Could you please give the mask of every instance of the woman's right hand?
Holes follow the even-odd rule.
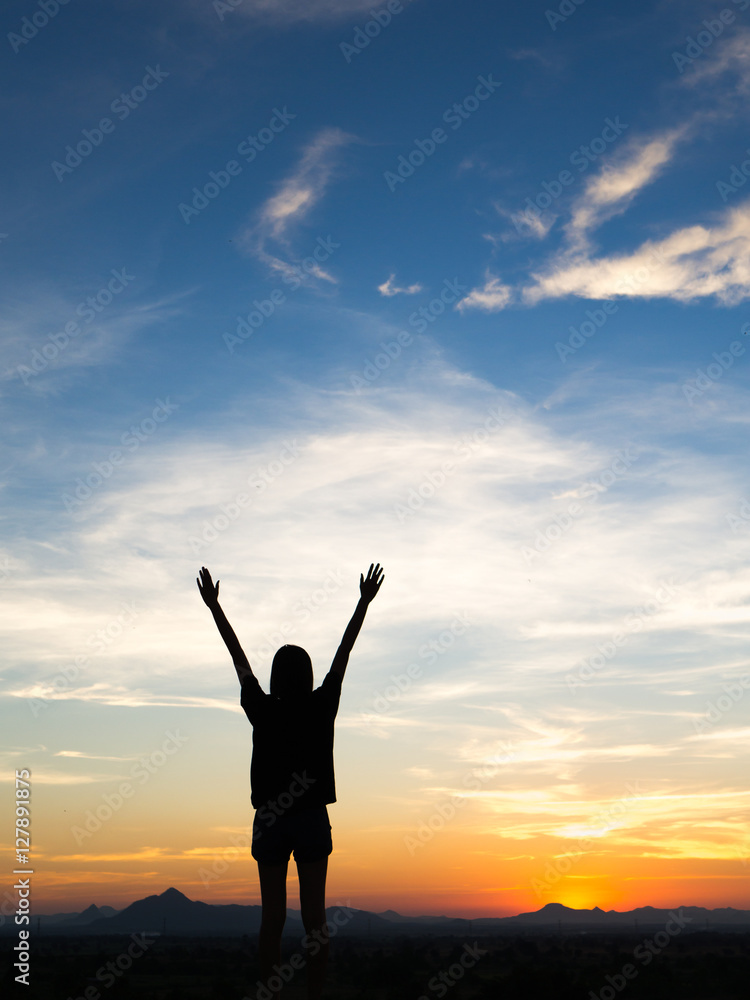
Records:
[[[384,578],[384,573],[379,564],[375,565],[371,564],[366,579],[360,574],[360,589],[361,597],[369,604],[377,594]]]
[[[202,599],[207,606],[212,609],[218,605],[219,586],[220,580],[214,585],[212,581],[211,575],[207,568],[202,567],[200,571],[200,579],[196,579]]]

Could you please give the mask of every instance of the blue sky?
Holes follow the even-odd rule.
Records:
[[[746,757],[750,728],[746,690],[749,582],[747,457],[750,265],[749,2],[633,2],[626,4],[465,3],[245,0],[232,9],[207,2],[94,4],[73,0],[19,34],[39,5],[10,1],[3,10],[5,151],[1,191],[3,514],[0,584],[7,610],[1,712],[7,767],[30,766],[51,795],[39,822],[52,824],[66,794],[79,816],[174,724],[191,734],[177,789],[198,784],[216,808],[234,788],[231,817],[214,827],[176,794],[161,834],[169,864],[185,862],[178,818],[202,829],[207,852],[248,821],[249,732],[236,700],[236,680],[193,581],[201,564],[221,579],[224,604],[265,685],[274,641],[285,636],[310,649],[320,681],[356,602],[359,571],[380,560],[388,576],[357,646],[337,727],[341,829],[401,840],[474,769],[513,751],[511,771],[484,783],[459,821],[465,833],[540,868],[636,779],[648,795],[619,825],[613,850],[636,871],[646,856],[673,865],[709,860],[716,906],[748,875]],[[95,869],[130,885],[138,852],[122,849],[116,873],[92,849],[59,874],[60,892]],[[529,888],[499,868],[494,913]],[[412,662],[425,668],[398,697],[384,693]],[[742,694],[700,730],[725,684]],[[65,830],[54,843],[58,865],[75,843]],[[121,813],[123,843],[139,836]],[[597,648],[624,634],[610,657]]]

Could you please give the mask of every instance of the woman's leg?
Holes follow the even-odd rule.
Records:
[[[286,916],[286,882],[288,862],[277,865],[271,865],[258,862],[262,904],[262,913],[259,940],[259,955],[262,980],[266,983],[274,975],[273,966],[281,966],[281,938]],[[280,991],[272,990],[272,995],[277,996]]]
[[[300,892],[301,917],[310,942],[307,967],[307,978],[308,1000],[317,1000],[321,997],[327,962],[329,938],[325,910],[325,888],[328,858],[324,858],[318,861],[310,862],[297,862]]]

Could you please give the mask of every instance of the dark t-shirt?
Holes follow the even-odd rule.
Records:
[[[259,810],[265,808],[277,815],[289,815],[304,809],[325,805],[336,801],[333,759],[334,723],[339,704],[342,677],[329,671],[320,687],[301,700],[288,703],[263,692],[255,675],[247,677],[242,685],[241,704],[253,728],[253,748],[251,770],[252,805]]]

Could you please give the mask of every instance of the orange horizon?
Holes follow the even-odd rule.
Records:
[[[677,890],[666,884],[646,897],[635,894],[615,900],[574,884],[560,886],[559,891],[544,899],[501,905],[483,900],[469,901],[469,894],[440,893],[437,897],[422,897],[422,901],[385,890],[381,893],[364,890],[357,893],[342,891],[336,880],[331,878],[326,897],[326,906],[345,905],[375,913],[393,910],[402,916],[415,917],[444,916],[464,919],[505,918],[538,911],[550,903],[560,904],[572,910],[592,910],[597,907],[604,911],[627,912],[646,906],[668,910],[692,906],[714,910],[728,908],[750,911],[750,903],[739,887],[722,898],[717,898],[714,884],[707,893],[700,884],[714,881],[715,875],[680,880],[683,888]],[[211,891],[209,886],[164,880],[157,886],[144,881],[141,887],[135,889],[131,878],[127,888],[94,880],[41,887],[36,890],[36,896],[44,895],[32,908],[33,914],[46,917],[60,913],[81,912],[93,904],[121,910],[135,902],[150,896],[163,894],[168,888],[175,888],[191,900],[217,905],[228,904],[261,905],[257,877],[252,885],[225,886],[220,894]],[[299,909],[297,882],[294,866],[289,867],[287,908]],[[695,882],[688,890],[683,886]],[[74,883],[77,891],[69,892]]]
[[[681,906],[750,909],[748,886],[750,863],[726,841],[712,844],[714,856],[689,856],[690,842],[655,842],[649,853],[635,848],[627,831],[612,831],[591,841],[582,851],[580,838],[559,836],[502,837],[467,813],[466,822],[458,818],[432,837],[417,843],[409,826],[369,826],[368,817],[343,814],[334,823],[334,850],[329,860],[326,905],[341,904],[376,913],[391,909],[405,916],[442,915],[466,918],[505,917],[538,910],[553,901],[574,909],[632,910],[645,905],[667,910]],[[148,821],[152,803],[136,802],[127,826],[108,824],[70,851],[68,834],[60,828],[34,851],[32,909],[40,915],[82,911],[93,903],[122,909],[139,899],[175,888],[193,901],[260,905],[257,866],[251,855],[248,825],[210,827],[164,811],[176,791],[162,790],[162,821],[157,833]],[[291,860],[288,871],[288,907],[298,908],[297,868]]]

